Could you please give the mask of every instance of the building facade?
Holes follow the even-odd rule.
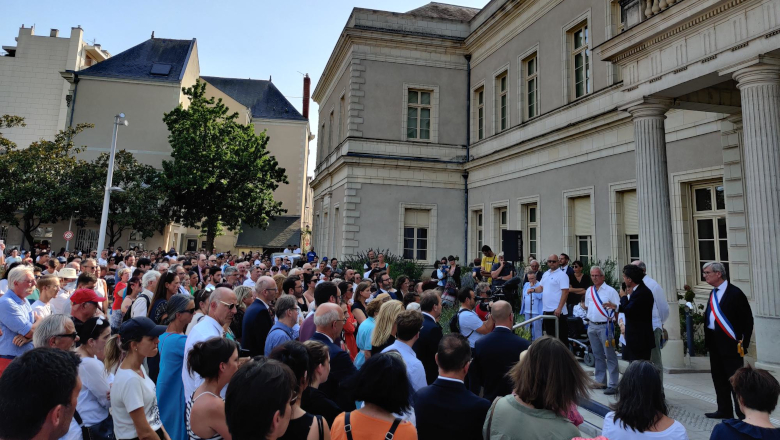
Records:
[[[780,2],[768,0],[653,0],[637,2],[610,0],[493,0],[480,10],[433,3],[403,14],[354,8],[312,96],[320,105],[318,154],[314,180],[314,246],[319,253],[340,258],[368,248],[389,248],[400,255],[429,263],[451,253],[474,259],[484,243],[500,251],[502,229],[523,231],[523,260],[562,252],[586,261],[613,259],[621,266],[640,257],[665,291],[673,313],[665,324],[671,339],[663,350],[665,366],[683,366],[676,295],[689,285],[703,305],[711,288],[703,282],[701,267],[709,261],[723,261],[732,281],[748,295],[756,319],[755,342],[748,353],[763,367],[776,370],[780,362],[780,302],[771,287],[779,281],[780,245],[780,112]]]

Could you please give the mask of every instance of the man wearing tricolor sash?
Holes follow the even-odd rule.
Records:
[[[615,349],[616,343],[615,339],[617,324],[617,316],[615,309],[620,302],[620,298],[618,292],[606,283],[603,270],[597,266],[591,266],[590,275],[594,285],[585,290],[585,307],[587,311],[587,317],[589,321],[588,334],[595,360],[595,369],[594,378],[601,388],[606,388],[604,394],[611,395],[616,393],[619,380],[619,372],[618,361]],[[607,383],[607,370],[609,374]]]
[[[727,275],[724,265],[718,262],[711,262],[703,265],[703,275],[706,282],[712,286],[705,313],[705,342],[709,353],[712,378],[717,398],[717,412],[704,414],[709,418],[724,419],[733,418],[734,408],[740,420],[745,418],[740,409],[728,379],[745,364],[743,357],[748,348],[753,330],[753,318],[751,308],[745,295],[740,289],[727,281]]]

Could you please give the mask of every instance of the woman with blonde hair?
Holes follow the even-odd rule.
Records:
[[[396,319],[404,310],[402,302],[397,300],[391,300],[381,306],[380,310],[377,316],[371,340],[372,347],[371,352],[372,355],[379,354],[382,350],[395,342],[396,325],[395,324]]]
[[[239,286],[233,289],[236,295],[237,310],[230,325],[230,328],[235,336],[237,342],[241,342],[242,332],[243,320],[246,309],[252,303],[254,299],[251,288],[247,286]]]
[[[390,295],[386,293],[382,293],[369,303],[366,308],[367,317],[359,327],[356,340],[359,351],[354,361],[355,366],[358,370],[371,356],[371,351],[372,347],[371,340],[375,324],[376,315],[378,314],[381,307],[384,303],[390,300]],[[370,283],[366,282],[361,282],[358,286],[358,292],[361,286],[365,285],[370,295]]]

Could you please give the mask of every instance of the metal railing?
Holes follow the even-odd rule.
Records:
[[[555,321],[555,337],[559,339],[559,327],[557,322],[559,318],[554,315],[539,315],[528,320],[515,324],[512,329],[514,330],[518,328],[523,327],[540,320],[551,319]]]

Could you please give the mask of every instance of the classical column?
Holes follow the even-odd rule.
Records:
[[[752,290],[754,298],[754,308],[757,363],[774,370],[780,370],[780,294],[777,289],[780,284],[780,66],[760,63],[736,71],[733,76],[741,93],[743,124],[744,163],[748,220],[748,232],[751,260]]]
[[[680,335],[673,240],[665,136],[665,115],[671,104],[668,100],[645,99],[640,103],[628,107],[627,111],[633,116],[635,151],[639,232],[640,257],[646,263],[648,275],[659,283],[664,290],[670,309],[670,314],[664,325],[670,338],[662,352],[664,367],[684,367],[684,347]]]

